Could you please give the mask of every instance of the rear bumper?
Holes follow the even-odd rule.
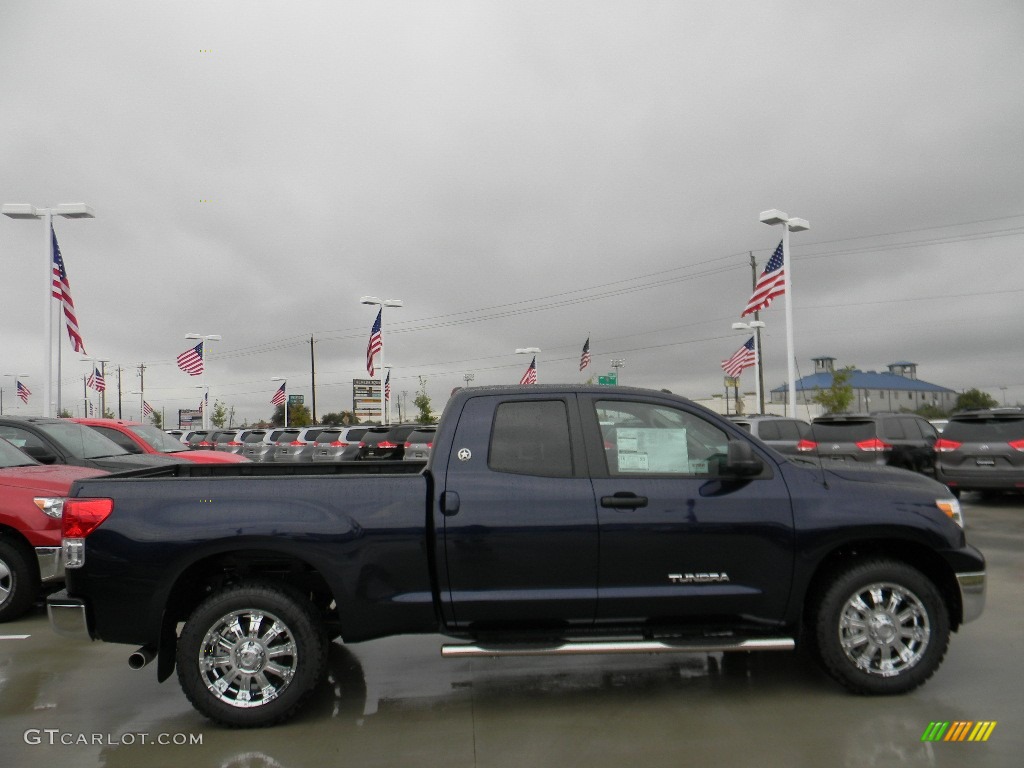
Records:
[[[962,622],[967,623],[980,617],[986,603],[986,571],[966,573],[957,573],[956,576],[960,591],[963,614]]]
[[[958,488],[962,490],[1024,490],[1024,471],[1005,471],[1001,470],[981,472],[943,469],[940,465],[936,470],[936,479],[953,488]]]
[[[85,603],[80,599],[67,596],[66,589],[47,597],[47,611],[51,629],[56,633],[63,636],[81,640],[92,640],[88,619],[88,615]]]
[[[35,552],[40,576],[40,580],[44,583],[63,580],[65,575],[64,563],[62,555],[62,547],[35,547]]]

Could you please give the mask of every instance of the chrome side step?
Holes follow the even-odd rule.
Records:
[[[706,653],[744,651],[792,651],[796,646],[793,638],[762,638],[738,640],[730,637],[719,640],[703,638],[699,640],[644,640],[568,641],[550,645],[525,643],[501,645],[457,644],[446,644],[441,647],[441,656],[450,658],[465,657],[531,656],[562,655],[658,653]]]

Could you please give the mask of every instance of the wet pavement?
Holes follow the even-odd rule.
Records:
[[[53,635],[40,608],[23,620],[0,625],[0,764],[6,768],[34,765],[131,767],[164,766],[222,766],[226,768],[298,768],[306,766],[584,767],[775,766],[1019,766],[1024,752],[1024,638],[1021,618],[1024,581],[1024,499],[985,502],[964,496],[969,540],[987,555],[989,572],[988,602],[982,618],[954,635],[944,664],[932,680],[910,695],[888,698],[850,696],[798,654],[609,656],[556,658],[441,659],[441,637],[402,637],[331,649],[331,681],[293,722],[272,729],[239,731],[212,725],[191,708],[174,679],[158,685],[152,665],[138,672],[127,668],[128,646],[83,644]],[[934,721],[997,721],[987,742],[923,742],[922,735]]]

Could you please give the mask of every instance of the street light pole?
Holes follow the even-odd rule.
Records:
[[[755,401],[759,408],[759,413],[764,414],[764,402],[761,384],[761,362],[760,339],[760,331],[766,325],[763,321],[755,320],[748,323],[740,322],[736,322],[732,324],[732,329],[737,330],[752,331],[754,340],[755,370]]]
[[[760,222],[770,225],[783,224],[782,244],[783,252],[786,331],[789,416],[796,417],[796,371],[792,314],[793,301],[792,288],[792,260],[789,250],[789,232],[794,231],[807,231],[810,227],[808,221],[800,218],[790,217],[785,213],[776,209],[771,209],[760,214]]]
[[[206,341],[219,341],[223,338],[219,334],[205,335],[193,333],[187,333],[185,338],[191,340],[202,340],[202,358],[203,366],[202,379],[204,391],[202,429],[209,430],[209,409],[210,409],[208,396],[209,388],[206,382],[206,378],[209,358]]]
[[[44,219],[44,243],[46,279],[46,296],[44,322],[44,331],[46,335],[43,390],[43,417],[53,416],[52,390],[53,372],[53,337],[51,300],[53,289],[52,218],[54,214],[67,218],[95,218],[92,208],[83,203],[58,204],[55,208],[38,208],[30,204],[3,204],[0,208],[0,213],[15,219]],[[57,398],[60,399],[60,382],[58,378]]]
[[[616,385],[621,385],[620,373],[620,369],[626,364],[624,359],[617,358],[610,360],[610,365],[615,369],[615,373]]]
[[[383,300],[373,296],[361,296],[359,302],[369,305],[379,306],[381,318],[380,329],[380,336],[379,363],[380,375],[379,379],[380,383],[379,387],[381,411],[381,420],[382,424],[386,424],[387,420],[384,394],[385,380],[384,346],[383,337],[384,320],[383,309],[385,307],[396,308],[404,306],[403,302],[399,299],[389,299]]]

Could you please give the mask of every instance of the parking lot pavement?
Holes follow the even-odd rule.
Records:
[[[705,655],[443,660],[438,654],[441,637],[402,637],[331,649],[331,681],[293,722],[269,730],[232,731],[209,724],[187,703],[174,678],[158,685],[153,667],[133,672],[126,663],[131,647],[79,643],[51,634],[42,609],[0,628],[0,764],[121,767],[176,766],[295,768],[306,766],[594,766],[857,766],[1017,766],[1024,748],[1021,592],[1024,581],[1024,499],[983,502],[964,494],[969,540],[985,552],[989,565],[988,603],[983,617],[954,635],[944,664],[933,679],[913,694],[889,698],[857,697],[844,692],[797,654]],[[932,722],[997,722],[987,742],[930,742],[921,739]]]

